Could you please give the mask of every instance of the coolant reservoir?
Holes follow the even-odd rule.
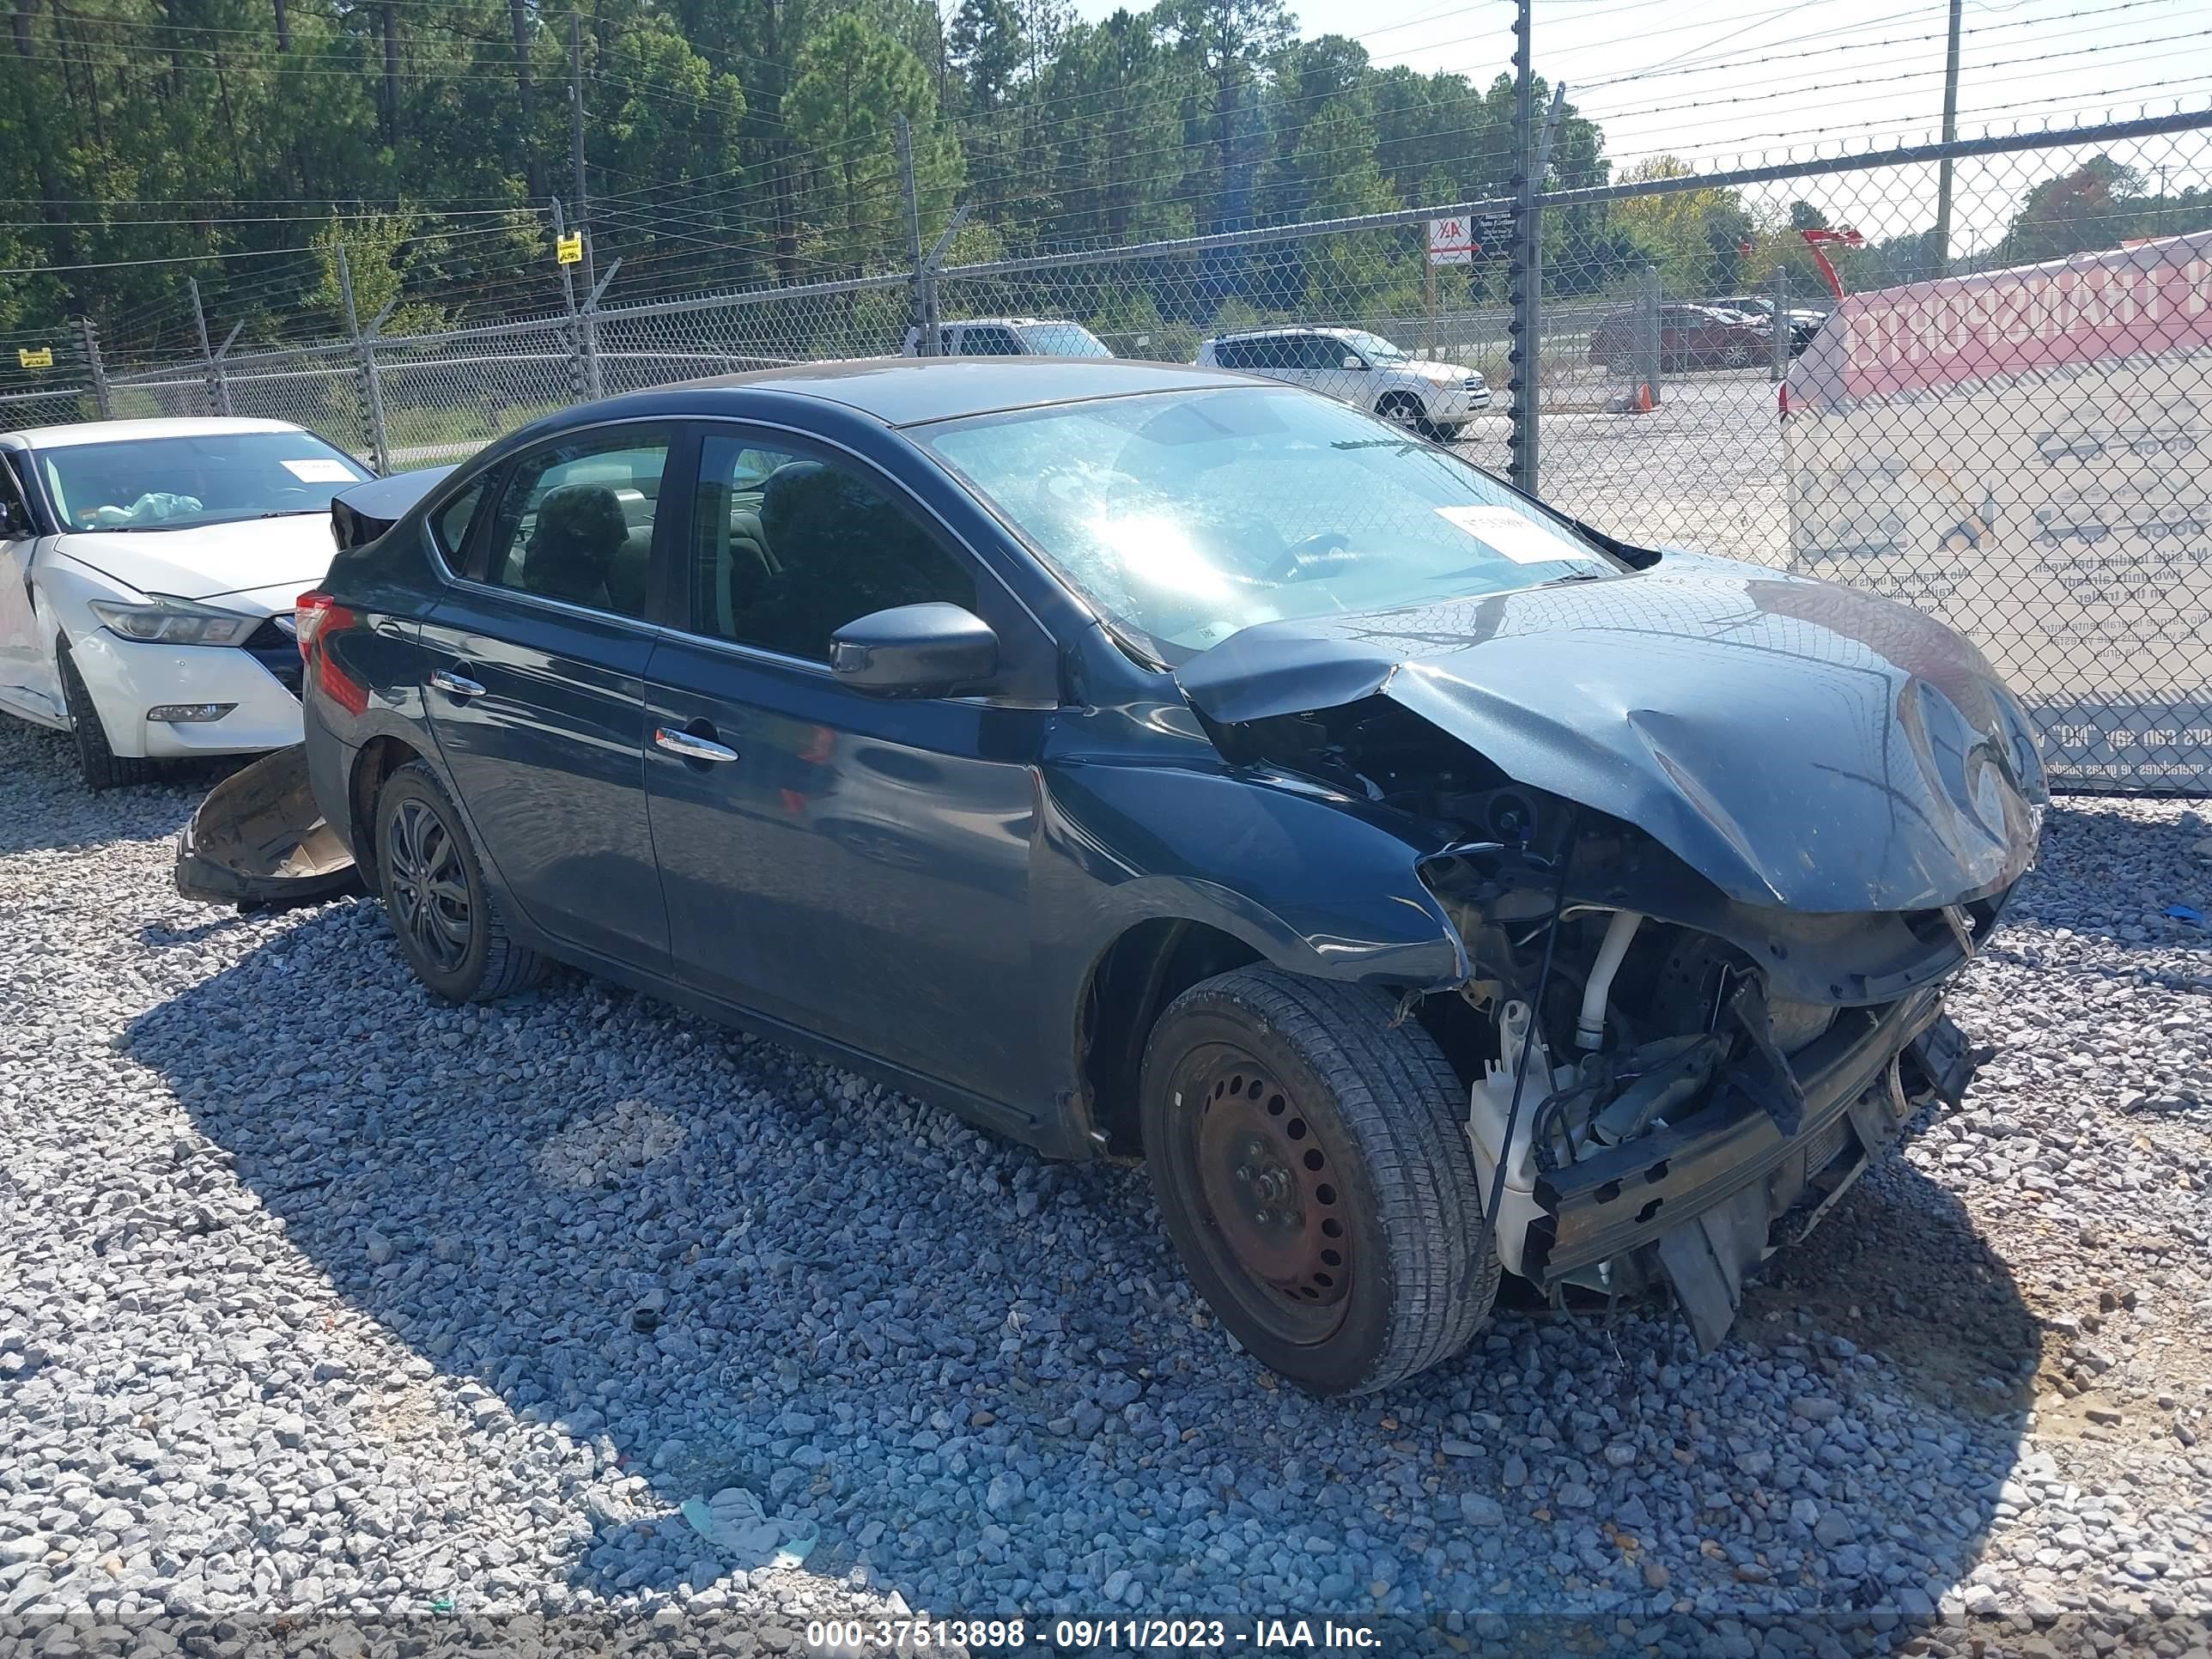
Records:
[[[1498,1216],[1487,1218],[1492,1226],[1501,1265],[1509,1272],[1520,1273],[1523,1243],[1528,1226],[1542,1212],[1533,1194],[1536,1176],[1533,1129],[1539,1105],[1556,1089],[1571,1085],[1578,1075],[1572,1066],[1554,1067],[1540,1034],[1531,1036],[1532,1010],[1525,1001],[1507,1001],[1499,1014],[1500,1059],[1490,1065],[1471,1091],[1468,1130],[1484,1204],[1488,1205],[1512,1107],[1518,1070],[1525,1047],[1528,1070]]]

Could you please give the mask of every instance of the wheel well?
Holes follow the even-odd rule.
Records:
[[[1168,1004],[1194,983],[1260,959],[1260,952],[1232,935],[1200,923],[1177,919],[1158,919],[1134,925],[1114,941],[1094,967],[1083,1000],[1079,1059],[1091,1121],[1113,1154],[1133,1155],[1140,1150],[1137,1090],[1145,1049],[1152,1029]]]
[[[1417,394],[1408,390],[1400,388],[1385,392],[1377,401],[1377,408],[1381,409],[1404,404],[1419,408],[1422,406],[1422,400]]]
[[[399,768],[420,757],[418,752],[400,738],[383,735],[368,740],[357,756],[349,781],[348,838],[365,887],[374,895],[377,890],[374,825],[375,802],[385,781]]]

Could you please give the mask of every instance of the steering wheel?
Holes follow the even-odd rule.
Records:
[[[1284,581],[1295,579],[1309,562],[1311,555],[1346,550],[1350,544],[1348,539],[1341,532],[1316,532],[1294,544],[1261,573],[1262,579],[1270,581]]]

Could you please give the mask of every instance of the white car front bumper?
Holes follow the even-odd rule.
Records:
[[[179,646],[125,641],[101,627],[70,638],[70,655],[101,718],[109,744],[118,756],[158,757],[260,752],[302,741],[301,702],[256,656],[242,647]],[[186,722],[149,721],[147,712],[159,706],[227,702],[234,706],[217,720]]]

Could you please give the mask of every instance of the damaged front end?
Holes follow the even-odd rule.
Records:
[[[1383,612],[1288,620],[1248,628],[1179,667],[1178,682],[1226,758],[1304,775],[1426,827],[1440,850],[1420,862],[1420,878],[1461,935],[1472,969],[1462,984],[1422,999],[1422,1018],[1470,1086],[1469,1134],[1502,1264],[1547,1289],[1670,1280],[1704,1345],[1724,1335],[1757,1261],[1813,1224],[1929,1097],[1960,1098],[1974,1064],[1942,1007],[1945,988],[1988,938],[2033,853],[2048,790],[2026,715],[1974,647],[1935,618],[1874,597],[1722,560],[1644,554],[1634,573]]]
[[[1740,905],[1722,897],[1640,831],[1524,790],[1505,790],[1510,815],[1534,811],[1543,841],[1474,842],[1431,860],[1423,874],[1466,939],[1474,966],[1450,1014],[1434,1018],[1473,1074],[1468,1128],[1503,1265],[1547,1291],[1570,1284],[1622,1294],[1662,1278],[1670,1283],[1703,1346],[1717,1345],[1732,1323],[1747,1274],[1773,1249],[1802,1237],[1929,1098],[1960,1099],[1975,1059],[1942,1011],[1943,989],[1995,927],[2007,892],[1920,912],[1808,915]]]

